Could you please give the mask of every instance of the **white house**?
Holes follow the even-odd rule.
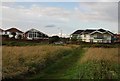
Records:
[[[115,35],[111,32],[103,29],[92,30],[94,29],[87,29],[83,31],[82,29],[82,32],[76,33],[76,31],[72,34],[71,35],[71,39],[74,38],[75,38],[76,35],[76,39],[77,39],[81,41],[86,42],[100,43],[111,43],[112,41],[112,37]],[[77,31],[78,31],[78,30],[77,29]],[[80,30],[79,29],[79,31],[80,31]]]
[[[27,31],[24,33],[24,38],[29,40],[36,39],[48,39],[48,35],[47,35],[43,33],[38,30],[34,29],[31,29]]]

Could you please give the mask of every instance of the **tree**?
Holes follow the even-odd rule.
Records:
[[[49,38],[49,43],[52,43],[60,41],[60,37],[58,36],[53,36]]]

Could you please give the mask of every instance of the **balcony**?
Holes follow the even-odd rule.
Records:
[[[94,37],[94,39],[104,39],[104,37]]]

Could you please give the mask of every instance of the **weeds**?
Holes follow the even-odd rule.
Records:
[[[49,46],[45,45],[43,46],[34,46],[18,47],[14,46],[14,47],[3,46],[2,49],[3,47],[3,78],[15,78],[18,74],[20,77],[20,75],[28,73],[35,74],[39,69],[39,71],[55,61],[56,60],[67,54],[67,50],[71,50],[71,48],[66,46]]]

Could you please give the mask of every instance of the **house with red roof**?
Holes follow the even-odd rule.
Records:
[[[20,30],[16,28],[11,28],[6,30],[0,29],[0,35],[2,35],[2,37],[5,37],[17,39],[22,39],[23,35],[23,32]]]

